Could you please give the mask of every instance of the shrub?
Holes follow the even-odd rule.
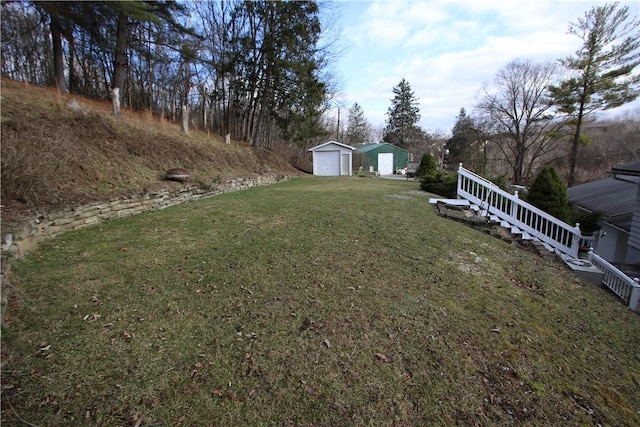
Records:
[[[506,176],[504,174],[494,177],[484,177],[489,180],[499,187],[500,188],[506,191],[508,187],[507,185]]]
[[[457,174],[448,174],[437,171],[434,175],[429,175],[425,176],[420,179],[420,186],[422,190],[448,198],[456,198],[457,194]]]
[[[593,233],[601,229],[600,221],[602,217],[602,212],[589,212],[587,213],[578,213],[574,215],[573,223],[579,223],[581,232],[583,234],[589,234]]]
[[[416,171],[416,178],[420,179],[424,177],[436,175],[438,173],[436,160],[432,154],[427,153],[422,156],[421,161]]]
[[[549,166],[542,169],[532,184],[527,197],[528,202],[551,215],[565,222],[569,223],[572,218],[570,206],[567,199],[566,188],[559,175],[553,167]]]

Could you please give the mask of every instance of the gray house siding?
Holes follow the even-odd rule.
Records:
[[[631,246],[628,246],[627,251],[626,264],[640,264],[640,250],[637,249]]]
[[[602,216],[602,227],[595,244],[595,252],[609,262],[624,264],[640,264],[640,160],[625,164],[619,165],[610,170],[611,177],[578,185],[567,189],[568,200],[577,208],[589,212],[600,212]]]
[[[601,230],[597,245],[596,253],[609,262],[614,263],[625,263],[626,261],[628,233],[624,231],[612,226],[608,223],[604,223]]]
[[[628,243],[631,247],[637,251],[640,251],[640,185],[639,183],[636,197],[636,201],[633,215],[631,225]]]

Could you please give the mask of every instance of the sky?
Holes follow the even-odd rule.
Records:
[[[498,71],[514,59],[520,58],[540,62],[552,62],[574,54],[582,45],[582,39],[568,33],[569,23],[575,23],[592,7],[607,2],[576,0],[385,0],[377,1],[344,0],[333,3],[327,16],[331,23],[328,34],[336,35],[335,46],[340,53],[332,67],[338,81],[338,92],[332,104],[334,108],[330,114],[335,118],[340,108],[341,122],[345,125],[348,110],[356,101],[363,109],[367,120],[376,128],[384,127],[394,88],[403,78],[408,81],[418,101],[421,114],[420,126],[429,132],[442,131],[449,134],[461,107],[471,114],[483,85],[491,83]],[[640,0],[619,1],[628,7],[632,16],[637,18],[640,10]],[[624,109],[635,108],[639,102]]]

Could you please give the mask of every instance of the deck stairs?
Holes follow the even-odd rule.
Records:
[[[581,232],[578,225],[569,225],[520,199],[517,193],[511,194],[503,190],[493,183],[459,165],[458,178],[457,197],[456,201],[450,199],[442,202],[457,204],[465,204],[484,218],[490,223],[499,225],[506,229],[519,240],[530,241],[550,252],[554,252],[564,258],[578,258],[578,251]],[[429,201],[435,203],[438,199]]]
[[[605,285],[624,300],[632,310],[640,310],[640,280],[631,278],[590,250],[587,260],[580,259],[578,253],[581,237],[579,225],[571,226],[520,199],[517,194],[510,194],[489,181],[467,170],[460,164],[458,171],[457,199],[430,199],[428,203],[460,209],[468,209],[474,211],[489,224],[495,224],[507,230],[518,240],[531,242],[541,255],[545,251],[549,254],[558,255],[575,273],[592,282]]]
[[[489,224],[495,224],[500,226],[508,231],[513,235],[519,239],[525,241],[529,241],[538,242],[542,243],[544,247],[550,252],[555,252],[552,246],[543,243],[539,239],[525,231],[521,230],[515,225],[511,224],[508,220],[501,219],[496,215],[492,214],[485,209],[481,209],[481,207],[477,205],[472,205],[470,204],[469,208],[482,216],[486,218]]]
[[[562,256],[562,254],[551,246],[527,232],[522,230],[515,225],[510,223],[506,220],[501,219],[497,216],[489,213],[476,204],[471,204],[468,200],[460,199],[444,199],[432,198],[428,201],[432,204],[443,203],[450,206],[465,207],[486,218],[487,224],[490,225],[497,225],[503,228],[517,240],[522,241],[530,241],[539,251],[541,250],[558,255]]]
[[[515,225],[504,219],[500,219],[497,215],[490,214],[487,210],[481,210],[480,206],[474,205],[469,208],[476,211],[481,215],[487,218],[488,222],[491,224],[496,224],[507,230],[518,239],[525,241],[539,242],[548,252],[556,252],[553,247],[543,242],[533,235],[519,228]]]

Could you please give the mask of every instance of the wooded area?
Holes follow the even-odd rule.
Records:
[[[394,89],[385,127],[373,129],[357,101],[352,105],[341,129],[339,111],[337,125],[325,113],[332,108],[347,106],[335,101],[337,78],[330,73],[330,61],[336,53],[320,15],[332,5],[315,1],[189,1],[185,2],[138,0],[123,2],[85,1],[19,1],[2,3],[1,49],[0,68],[2,76],[100,100],[112,100],[115,115],[121,107],[144,111],[181,123],[184,133],[192,127],[257,146],[285,151],[293,159],[305,158],[306,148],[332,138],[354,145],[384,140],[408,150],[416,160],[428,152],[454,169],[459,162],[488,177],[502,177],[510,182],[528,184],[542,167],[551,164],[560,169],[570,185],[601,175],[603,169],[638,157],[638,110],[625,117],[594,122],[595,113],[636,100],[640,86],[640,76],[634,71],[640,59],[640,36],[637,19],[631,19],[628,8],[615,3],[592,8],[568,28],[584,42],[574,56],[539,65],[525,58],[516,58],[498,71],[494,81],[485,84],[470,115],[463,110],[452,130],[426,130],[418,125],[421,116],[418,99],[404,77]]]
[[[252,2],[232,1],[187,2],[151,1],[106,2],[25,1],[2,3],[2,45],[1,71],[4,76],[42,86],[57,86],[60,91],[105,100],[109,100],[113,89],[119,89],[121,107],[148,111],[179,122],[185,110],[190,117],[186,124],[238,140],[249,141],[255,146],[268,147],[276,141],[295,142],[302,145],[324,131],[321,120],[328,89],[328,78],[325,73],[328,51],[319,45],[321,30],[318,4],[314,1],[279,2],[261,1]]]

